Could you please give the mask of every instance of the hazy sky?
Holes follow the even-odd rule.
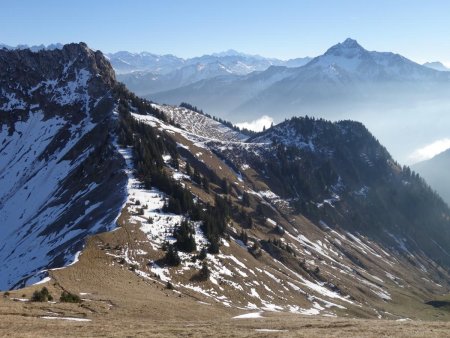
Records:
[[[231,0],[223,1],[201,0],[122,1],[116,0],[79,0],[75,1],[47,0],[0,0],[0,42],[12,45],[86,41],[92,48],[108,52],[121,50],[169,53],[184,57],[189,57],[233,48],[243,52],[285,59],[302,56],[315,56],[324,52],[328,47],[349,37],[357,39],[362,45],[371,50],[398,52],[418,62],[440,60],[450,65],[450,1],[416,0],[384,0],[376,1],[352,0],[307,1]]]

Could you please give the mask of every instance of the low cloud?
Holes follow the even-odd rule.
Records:
[[[256,120],[248,122],[237,123],[236,125],[240,128],[244,128],[250,130],[260,132],[258,131],[262,131],[264,127],[269,128],[272,124],[274,120],[269,116],[265,115],[260,118]]]
[[[445,139],[438,140],[434,142],[416,150],[409,156],[409,159],[412,164],[422,161],[427,160],[450,148],[450,138],[443,138]]]

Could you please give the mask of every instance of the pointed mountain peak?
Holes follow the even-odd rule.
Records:
[[[363,49],[356,40],[349,38],[348,37],[345,41],[339,44],[340,45],[345,48],[359,48]]]
[[[357,56],[362,54],[363,53],[367,52],[356,40],[349,38],[347,38],[344,42],[340,43],[337,44],[333,46],[326,51],[325,55],[329,55],[342,56],[349,58]]]

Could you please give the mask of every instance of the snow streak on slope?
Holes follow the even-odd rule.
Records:
[[[180,224],[183,219],[182,215],[168,214],[161,211],[167,198],[165,194],[155,189],[147,190],[141,182],[134,176],[132,148],[119,148],[119,151],[127,163],[128,185],[127,189],[128,193],[127,201],[128,207],[132,215],[131,222],[142,224],[141,228],[148,236],[151,243],[159,250],[165,241],[167,236],[172,234],[176,226]]]
[[[176,240],[173,235],[176,229],[186,217],[182,215],[167,213],[162,211],[164,204],[168,199],[167,195],[155,189],[145,189],[143,184],[134,176],[133,159],[133,152],[132,148],[121,148],[117,146],[120,153],[126,161],[128,178],[127,197],[126,207],[130,215],[130,222],[140,225],[141,230],[146,234],[149,242],[154,250],[161,250],[165,244],[174,244]],[[157,275],[164,282],[171,281],[171,276],[168,268],[161,267],[155,262],[151,262],[148,268],[146,269],[150,271],[139,270],[135,271],[144,278],[150,278],[150,272]],[[197,246],[197,250],[206,249],[209,244],[200,227],[202,222],[193,222],[193,226],[195,231],[194,238]],[[200,269],[200,262],[194,262],[193,257],[197,254],[178,252],[182,263],[182,270],[191,269]],[[133,260],[133,255],[138,255],[141,253],[131,252],[129,248],[125,248],[122,255],[125,260],[130,264],[138,263]]]

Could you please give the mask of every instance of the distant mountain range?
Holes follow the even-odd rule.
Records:
[[[418,172],[421,176],[425,178],[427,182],[434,190],[438,192],[441,197],[445,200],[448,205],[450,205],[450,170],[449,172],[450,164],[450,149],[449,149],[428,160],[423,161],[412,166],[412,170],[413,169]]]
[[[36,52],[42,50],[49,50],[62,49],[64,45],[60,43],[56,43],[48,45],[42,45],[44,44],[30,46],[25,44],[21,44],[16,46],[11,46],[4,44],[0,44],[0,49],[4,48],[12,50],[15,49],[29,49],[34,52]]]
[[[443,84],[450,84],[450,74],[425,67],[397,54],[385,52],[375,52],[366,50],[354,40],[348,39],[343,42],[329,48],[324,54],[314,58],[303,66],[291,68],[284,66],[271,66],[264,71],[240,75],[230,74],[207,78],[191,84],[170,90],[166,90],[146,96],[157,101],[175,104],[181,101],[187,101],[220,116],[235,120],[240,116],[256,117],[266,113],[277,114],[278,119],[300,114],[314,114],[319,112],[326,117],[335,117],[329,115],[344,112],[348,112],[370,102],[371,106],[382,106],[400,98],[417,98],[439,95]]]
[[[125,83],[131,90],[140,95],[148,95],[153,93],[175,89],[192,84],[199,81],[214,78],[220,76],[242,76],[250,73],[263,71],[272,66],[299,67],[307,63],[312,59],[308,57],[293,59],[285,61],[273,58],[266,58],[256,55],[250,55],[237,52],[233,50],[227,50],[229,51],[187,59],[179,58],[172,55],[157,55],[145,52],[139,53],[119,52],[107,55],[117,74],[119,80]]]
[[[255,71],[261,71],[266,70],[269,66],[276,65],[294,67],[302,66],[312,59],[308,57],[298,58],[285,61],[274,58],[267,58],[257,55],[251,55],[238,52],[234,50],[228,50],[224,52],[185,59],[172,55],[159,55],[146,52],[136,53],[132,53],[124,51],[106,54],[117,74],[122,74],[134,72],[150,72],[156,74],[167,74],[187,66],[200,65],[221,64],[224,68],[228,69],[230,73],[242,75]]]

